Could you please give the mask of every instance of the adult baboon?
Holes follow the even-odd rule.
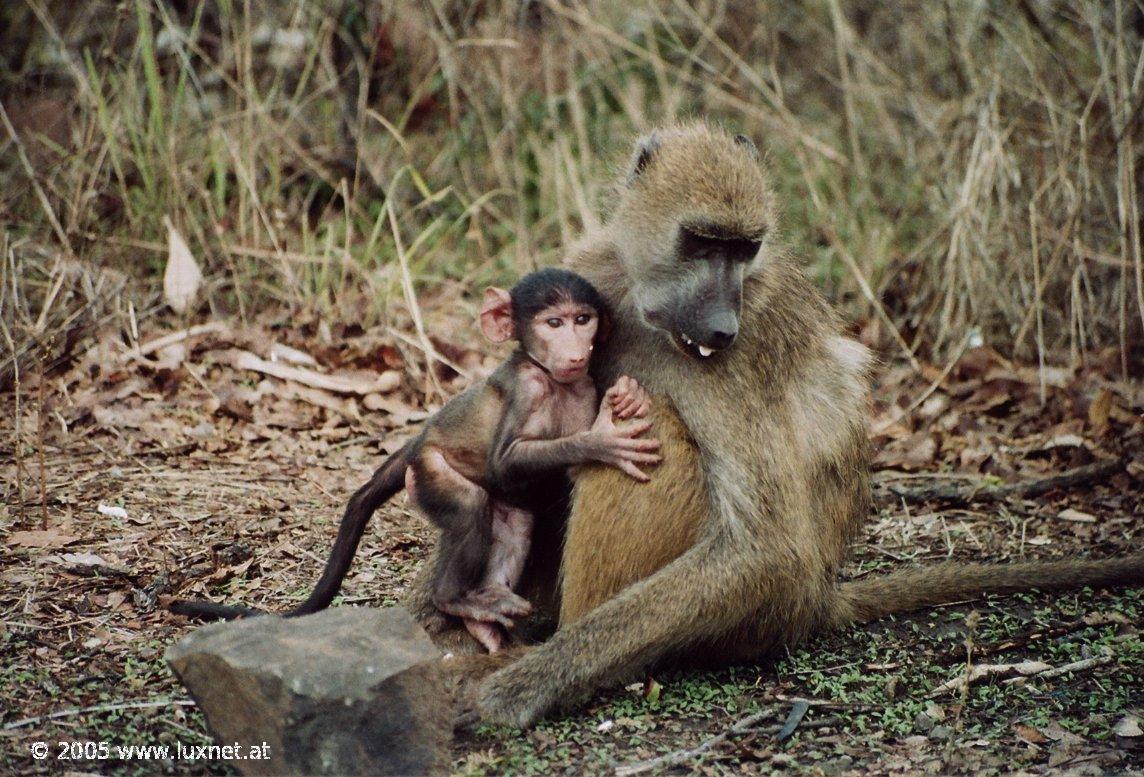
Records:
[[[865,419],[867,351],[840,334],[840,321],[794,262],[768,242],[774,230],[773,196],[752,143],[698,123],[654,132],[638,144],[628,179],[606,224],[571,253],[571,267],[595,283],[613,308],[617,333],[599,357],[604,385],[620,374],[631,375],[655,395],[650,417],[664,459],[649,484],[636,486],[617,473],[598,468],[582,473],[576,484],[563,552],[560,624],[554,636],[504,666],[505,656],[458,661],[469,672],[501,666],[477,687],[476,710],[487,721],[526,726],[548,711],[661,662],[728,662],[759,658],[780,645],[791,646],[815,632],[921,606],[995,592],[1127,583],[1144,581],[1144,554],[1105,561],[1037,562],[1009,565],[940,565],[839,585],[835,578],[850,541],[869,512]],[[424,599],[419,585],[411,603]]]

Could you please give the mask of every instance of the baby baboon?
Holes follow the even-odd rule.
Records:
[[[1144,580],[1144,553],[1108,561],[1036,562],[1013,565],[943,565],[838,585],[835,578],[849,543],[868,513],[870,503],[865,422],[867,350],[841,334],[840,321],[791,258],[768,240],[774,232],[774,197],[751,142],[700,123],[658,131],[639,143],[628,177],[606,224],[573,251],[570,265],[597,285],[613,309],[617,333],[599,354],[602,380],[630,374],[653,393],[651,414],[665,457],[650,484],[636,488],[605,468],[590,468],[577,479],[563,552],[560,627],[550,639],[515,659],[457,661],[458,670],[476,674],[498,666],[477,688],[476,710],[486,721],[525,726],[551,710],[661,662],[721,663],[759,658],[779,646],[791,646],[820,630],[919,607],[993,592],[1138,583]]]
[[[491,376],[450,401],[427,422],[420,434],[387,459],[349,502],[323,575],[307,600],[287,616],[313,613],[329,605],[348,570],[370,515],[404,485],[412,502],[443,532],[429,596],[435,608],[463,620],[469,632],[492,653],[505,644],[500,627],[512,627],[514,618],[531,612],[531,603],[514,592],[528,555],[536,511],[544,510],[554,494],[567,491],[566,469],[591,462],[606,463],[640,482],[649,479],[639,466],[658,463],[658,441],[641,437],[651,426],[643,420],[619,427],[612,420],[646,416],[647,398],[639,384],[627,377],[618,378],[598,405],[596,385],[588,374],[593,348],[607,338],[604,303],[590,283],[566,269],[548,268],[523,277],[510,291],[488,288],[480,319],[481,329],[492,342],[518,341],[518,348]],[[173,612],[199,618],[233,618],[257,613],[251,609],[200,602],[176,602]]]

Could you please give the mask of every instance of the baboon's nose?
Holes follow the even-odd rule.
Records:
[[[735,338],[737,333],[736,331],[726,331],[716,330],[711,333],[710,338],[711,347],[718,349],[724,349],[731,345]]]
[[[731,345],[737,335],[738,327],[738,317],[733,313],[728,311],[715,314],[708,321],[708,330],[705,344],[714,349],[723,349]]]

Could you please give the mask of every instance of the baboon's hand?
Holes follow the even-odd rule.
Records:
[[[591,430],[587,434],[596,460],[614,466],[640,482],[647,482],[651,478],[636,465],[640,464],[649,465],[659,463],[663,458],[655,452],[661,447],[658,439],[640,437],[651,429],[651,422],[643,421],[617,426],[613,419],[610,399],[605,395],[598,416]]]
[[[616,382],[605,394],[605,398],[610,404],[612,411],[616,418],[624,419],[635,417],[646,417],[649,407],[650,399],[643,387],[634,379],[628,376],[621,376]]]
[[[476,713],[482,723],[520,728],[530,727],[544,715],[556,706],[557,700],[551,696],[548,680],[540,679],[550,677],[550,671],[546,670],[538,675],[531,666],[530,657],[525,657],[496,672],[481,683],[477,691]]]

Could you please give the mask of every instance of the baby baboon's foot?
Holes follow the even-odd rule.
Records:
[[[464,619],[465,626],[469,633],[475,639],[491,654],[495,654],[504,648],[508,643],[507,638],[498,624],[480,620]]]
[[[487,585],[472,593],[479,596],[481,601],[494,611],[510,617],[519,616],[525,616],[531,614],[533,610],[531,603],[526,599],[516,594],[506,586],[496,585]]]
[[[514,624],[512,618],[530,614],[532,610],[531,603],[503,587],[487,587],[468,592],[462,598],[452,601],[438,603],[438,608],[444,612],[466,620],[483,621],[500,624],[506,628],[512,628]]]

